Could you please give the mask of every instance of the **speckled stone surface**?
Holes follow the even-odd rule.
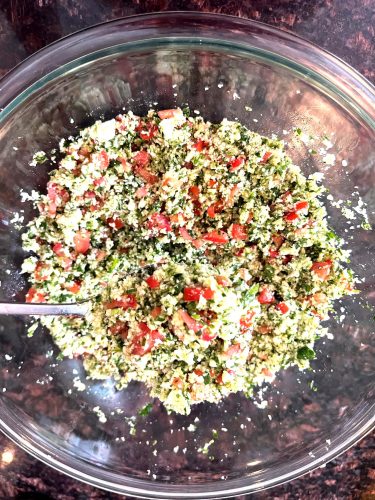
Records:
[[[262,21],[303,36],[337,55],[353,66],[371,81],[375,83],[375,0],[251,0],[190,0],[36,0],[0,0],[0,77],[30,54],[57,39],[70,33],[97,23],[127,15],[164,10],[193,10],[224,13]],[[365,500],[375,498],[375,439],[373,433],[340,457],[321,468],[291,483],[251,496],[255,499],[283,499],[336,500],[358,499]],[[107,493],[67,477],[55,471],[26,454],[5,437],[0,434],[0,499],[56,499],[60,500],[77,499],[116,499],[117,495]]]

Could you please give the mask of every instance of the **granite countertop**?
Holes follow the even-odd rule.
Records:
[[[191,10],[226,13],[265,22],[300,35],[336,54],[354,67],[371,81],[375,83],[375,0],[275,0],[271,2],[264,0],[193,0],[189,1],[179,0],[89,0],[0,0],[0,77],[30,54],[57,39],[70,33],[97,23],[128,15],[165,10]],[[371,434],[343,455],[325,466],[292,482],[250,497],[256,499],[363,499],[375,498],[375,434]],[[117,495],[107,493],[62,475],[23,452],[4,436],[0,434],[0,498],[34,499],[116,499]]]

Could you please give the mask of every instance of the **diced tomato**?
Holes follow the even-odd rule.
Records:
[[[149,276],[146,280],[147,285],[152,289],[159,288],[161,283],[160,282],[160,281],[153,276]]]
[[[100,186],[104,185],[105,181],[105,178],[104,177],[100,177],[98,178],[93,181],[94,186]]]
[[[59,257],[65,257],[66,255],[66,251],[64,248],[62,243],[55,243],[52,248],[53,253],[54,253]]]
[[[128,328],[127,324],[122,321],[118,320],[115,324],[110,327],[109,330],[111,334],[120,336],[125,341],[128,335],[129,328]]]
[[[230,168],[228,169],[232,172],[243,166],[245,159],[242,157],[238,157],[229,161]]]
[[[209,184],[207,185],[211,188],[216,186],[218,182],[217,180],[213,179],[209,179],[207,184]]]
[[[132,169],[132,167],[130,163],[127,159],[128,158],[120,157],[118,159],[120,162],[125,173],[130,173]]]
[[[144,167],[140,165],[139,165],[135,167],[135,173],[140,177],[146,181],[148,183],[152,185],[156,183],[159,179],[158,176],[152,173]]]
[[[192,241],[192,244],[195,248],[199,249],[204,245],[204,241],[200,239],[196,239]]]
[[[194,207],[193,212],[196,217],[200,217],[202,213],[201,206],[202,206],[200,202],[197,200],[192,202]]]
[[[242,351],[241,345],[237,343],[238,344],[233,344],[225,351],[222,353],[228,358],[230,358],[235,355]]]
[[[168,232],[172,231],[172,228],[168,218],[164,215],[159,213],[153,213],[149,218],[147,222],[148,229],[153,230],[164,231]]]
[[[200,369],[195,369],[194,372],[197,376],[203,376],[204,372]]]
[[[133,158],[133,164],[139,166],[144,167],[148,165],[149,163],[151,158],[150,154],[146,151],[144,150],[140,150],[142,151],[138,151]]]
[[[222,385],[224,384],[223,377],[224,372],[221,372],[216,379],[216,383],[220,385]],[[236,374],[235,373],[234,370],[229,369],[225,371],[228,372],[226,373],[232,376]]]
[[[296,203],[294,207],[295,211],[298,211],[296,212],[307,210],[309,206],[309,203],[306,201],[300,201]]]
[[[146,197],[148,193],[148,186],[146,185],[137,189],[135,193],[135,196],[140,199]]]
[[[184,240],[189,241],[193,241],[193,238],[189,233],[185,227],[180,227],[179,230],[180,235]]]
[[[285,240],[285,239],[282,235],[276,234],[272,236],[272,239],[277,249],[279,249]]]
[[[148,123],[147,124],[141,121],[139,125],[136,127],[136,131],[138,132],[141,139],[145,141],[149,141],[157,134],[158,130],[158,128],[156,124]]]
[[[269,252],[269,257],[272,259],[279,257],[279,252],[276,250],[270,249]]]
[[[62,264],[62,266],[66,271],[72,269],[73,259],[69,257],[63,257],[61,258]]]
[[[122,220],[118,218],[114,217],[110,217],[112,218],[108,218],[106,222],[112,228],[116,230],[118,230],[124,227],[124,224]]]
[[[264,375],[269,378],[273,378],[274,377],[274,373],[267,368],[263,368],[262,371],[263,375]]]
[[[243,247],[239,249],[234,252],[234,255],[238,257],[242,256],[245,250],[245,248]]]
[[[270,325],[262,324],[257,326],[256,332],[262,334],[268,334],[272,332],[272,326]]]
[[[229,239],[227,234],[223,232],[219,232],[215,230],[214,230],[205,234],[203,237],[204,240],[217,244],[225,244],[229,242]]]
[[[235,185],[231,188],[230,193],[228,199],[228,206],[231,207],[233,206],[235,199],[236,196],[240,189],[238,185]]]
[[[177,109],[170,109],[162,110],[158,111],[158,115],[161,120],[171,118],[178,118],[183,116],[183,113],[181,109],[179,108],[175,108]]]
[[[271,290],[266,286],[264,287],[263,287],[259,294],[257,298],[258,302],[262,304],[269,304],[273,302],[274,302],[274,292]]]
[[[171,214],[169,218],[172,223],[180,224],[185,222],[185,218],[183,213],[180,213],[176,214]]]
[[[192,146],[197,152],[201,152],[208,147],[208,143],[202,140],[197,140]]]
[[[81,253],[83,254],[87,252],[90,247],[90,232],[86,230],[81,230],[76,233],[73,239],[75,247],[75,249],[77,253]]]
[[[103,150],[98,153],[95,153],[93,156],[93,160],[95,164],[96,162],[101,170],[105,170],[109,165],[109,158],[108,153],[104,150]]]
[[[272,153],[270,152],[265,152],[261,160],[261,163],[267,163],[267,162],[270,158],[272,155]]]
[[[121,308],[126,310],[129,309],[133,309],[137,308],[138,303],[136,297],[132,294],[125,294],[119,299],[113,300],[105,304],[106,309],[112,309]]]
[[[248,233],[246,227],[242,225],[238,224],[233,224],[230,233],[233,239],[238,240],[247,240],[248,238]]]
[[[138,325],[140,333],[134,337],[133,344],[132,354],[142,356],[150,352],[154,347],[157,341],[163,341],[165,336],[161,334],[156,330],[151,330],[146,323],[142,322]]]
[[[318,262],[314,262],[311,268],[311,270],[319,279],[324,281],[327,280],[330,274],[332,265],[332,261],[330,260],[325,260],[327,261]]]
[[[199,287],[185,287],[184,292],[184,301],[189,302],[195,301],[199,301],[201,296],[207,300],[212,300],[214,297],[214,291],[209,288]]]
[[[196,333],[202,330],[203,326],[189,315],[185,310],[181,309],[178,312],[178,313],[181,319],[185,324],[189,330],[191,330]]]
[[[27,303],[32,303],[30,302],[37,303],[42,303],[46,302],[45,295],[34,288],[30,288],[27,294],[26,295],[26,299],[25,299]]]
[[[158,307],[153,308],[150,313],[150,314],[155,320],[159,315],[160,317],[161,311],[162,313],[162,308],[160,306],[156,306]]]
[[[242,328],[240,329],[244,330],[248,329],[253,326],[253,320],[255,316],[255,311],[248,311],[246,315],[247,316],[242,316],[240,319],[240,325]]]
[[[55,183],[50,181],[47,185],[47,196],[50,201],[54,202],[58,205],[67,203],[69,201],[70,197],[70,196],[67,190]]]
[[[289,310],[289,309],[288,305],[284,302],[281,302],[277,304],[276,307],[282,314],[286,314]]]
[[[207,210],[207,214],[210,218],[214,218],[216,214],[220,213],[223,211],[224,207],[224,203],[222,200],[218,200],[218,201],[210,205]]]
[[[97,250],[95,255],[95,259],[99,262],[103,260],[107,255],[107,253],[105,251],[101,250]]]
[[[202,332],[201,339],[208,342],[215,339],[217,335],[218,334],[209,331],[209,329],[205,328]]]
[[[297,220],[299,217],[298,213],[294,211],[290,212],[288,212],[285,216],[284,214],[284,219],[289,222],[291,222]]]
[[[199,198],[200,190],[198,186],[190,186],[189,189],[189,194],[192,200],[198,200]]]
[[[184,386],[182,379],[180,377],[176,377],[172,380],[172,384],[176,389],[183,390]]]
[[[227,287],[227,286],[231,286],[232,283],[231,282],[227,277],[223,276],[216,276],[215,278],[217,282],[219,285]]]
[[[80,291],[81,286],[81,282],[80,281],[76,281],[71,285],[66,286],[66,289],[72,293],[76,294],[77,293]]]
[[[34,276],[36,281],[44,281],[48,280],[48,275],[44,274],[43,271],[44,269],[45,271],[48,267],[48,265],[39,261],[36,265],[35,271],[34,272]]]

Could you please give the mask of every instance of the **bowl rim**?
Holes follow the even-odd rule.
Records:
[[[231,40],[241,38],[242,45],[250,47],[253,40],[250,35],[262,33],[265,37],[264,50],[267,45],[267,37],[284,42],[278,49],[284,57],[297,57],[299,51],[303,50],[303,56],[323,72],[326,79],[333,78],[354,106],[356,112],[368,118],[375,130],[375,87],[356,70],[340,59],[325,50],[301,37],[260,22],[228,15],[185,11],[166,11],[124,17],[102,23],[77,31],[58,40],[29,56],[4,76],[0,81],[0,126],[4,118],[19,105],[16,101],[18,96],[32,93],[43,84],[43,78],[56,72],[70,62],[78,61],[83,55],[93,36],[104,35],[107,30],[126,25],[134,30],[129,33],[121,32],[126,44],[133,40],[143,40],[145,33],[138,29],[145,23],[148,24],[151,36],[162,26],[167,27],[172,19],[177,31],[183,26],[200,26],[204,29],[210,22],[214,28],[219,24],[227,30],[219,37]],[[24,450],[51,467],[76,479],[106,490],[146,498],[171,498],[180,499],[219,498],[249,493],[276,486],[296,478],[319,467],[343,453],[370,432],[375,424],[375,416],[366,419],[355,433],[350,435],[344,442],[301,467],[285,474],[260,483],[245,477],[218,482],[209,482],[198,485],[191,484],[171,485],[127,477],[112,472],[98,473],[98,468],[66,454],[65,460],[55,454],[52,443],[45,438],[36,440],[31,430],[23,428],[23,424],[7,407],[2,397],[0,403],[0,430]],[[164,34],[159,34],[158,40],[169,38]]]

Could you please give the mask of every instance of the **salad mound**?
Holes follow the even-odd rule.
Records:
[[[225,120],[215,125],[178,109],[155,111],[141,118],[129,112],[106,122],[99,121],[73,138],[60,144],[62,156],[57,169],[51,171],[46,193],[35,202],[40,214],[30,222],[23,237],[24,249],[33,253],[23,263],[23,271],[30,274],[31,287],[25,299],[30,302],[72,302],[91,299],[91,309],[87,317],[44,317],[40,321],[47,326],[64,356],[81,356],[88,375],[94,379],[113,377],[120,389],[133,380],[144,382],[169,411],[189,413],[192,405],[204,401],[216,402],[232,392],[242,391],[250,397],[255,386],[273,379],[277,371],[292,365],[305,369],[314,355],[314,341],[327,333],[321,322],[327,318],[335,299],[355,292],[352,272],[344,266],[349,253],[342,249],[342,242],[327,225],[325,208],[319,198],[325,189],[318,184],[319,173],[306,178],[285,153],[283,142],[254,133],[239,123]]]

